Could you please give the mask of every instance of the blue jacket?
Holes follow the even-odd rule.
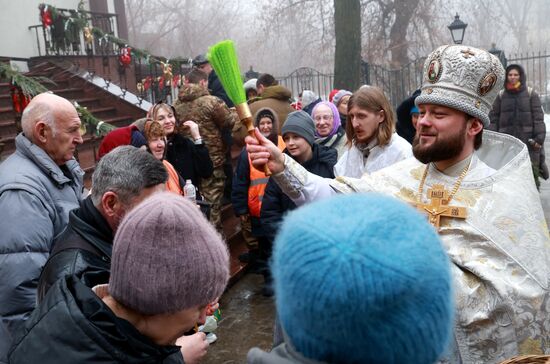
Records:
[[[283,192],[274,180],[270,179],[266,188],[263,199],[260,218],[265,236],[271,241],[274,240],[280,226],[286,213],[296,208],[294,202],[287,196]],[[312,158],[301,165],[308,171],[319,176],[327,178],[334,178],[334,166],[337,161],[337,154],[336,149],[316,144],[312,144]]]
[[[23,134],[19,134],[15,139],[16,151],[0,165],[0,317],[12,334],[16,325],[25,319],[35,307],[37,285],[41,270],[48,257],[54,238],[61,233],[67,224],[70,210],[79,207],[79,202],[82,196],[84,173],[76,160],[69,161],[61,168],[50,158],[44,150],[30,142]]]

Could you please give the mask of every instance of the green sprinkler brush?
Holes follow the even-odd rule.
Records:
[[[252,114],[247,103],[246,97],[241,76],[236,53],[233,41],[229,40],[225,40],[220,42],[209,48],[207,56],[209,62],[218,76],[224,89],[231,100],[235,105],[238,114],[241,121],[245,126],[249,135],[255,138]],[[264,172],[267,176],[271,174],[266,164],[264,167]]]

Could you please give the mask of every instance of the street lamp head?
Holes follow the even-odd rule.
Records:
[[[459,17],[458,13],[457,13],[454,20],[448,27],[448,28],[451,32],[452,37],[455,44],[462,44],[464,37],[465,30],[468,24],[461,21]]]

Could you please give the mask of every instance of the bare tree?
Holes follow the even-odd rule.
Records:
[[[153,53],[169,57],[179,56],[188,57],[193,57],[200,53],[205,53],[209,45],[226,38],[231,37],[231,32],[227,32],[236,23],[236,19],[239,14],[239,2],[234,1],[214,0],[206,2],[199,2],[188,0],[126,0],[126,8],[128,13],[130,41],[136,46],[146,49]]]

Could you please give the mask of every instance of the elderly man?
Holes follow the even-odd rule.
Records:
[[[167,192],[153,194],[130,211],[121,222],[114,239],[111,266],[111,273],[108,283],[90,288],[74,276],[58,280],[50,289],[44,299],[16,335],[8,359],[8,363],[183,363],[179,348],[181,335],[212,314],[212,304],[223,292],[229,277],[229,256],[226,246],[214,229],[193,204],[181,196]],[[184,363],[194,363],[186,358]]]
[[[57,280],[66,276],[77,275],[87,286],[93,286],[97,280],[108,279],[112,250],[112,242],[120,221],[130,209],[152,193],[165,190],[167,174],[163,164],[146,151],[130,146],[121,146],[106,154],[97,165],[92,178],[92,194],[82,202],[80,208],[70,211],[67,228],[54,242],[51,254],[43,269],[38,286],[38,302],[40,303],[49,289]],[[106,273],[101,277],[97,273]]]
[[[80,208],[70,211],[67,228],[54,242],[50,257],[44,267],[38,285],[38,304],[42,302],[47,292],[56,281],[74,275],[90,288],[98,284],[108,283],[110,272],[114,236],[123,217],[136,205],[152,194],[164,190],[168,176],[164,165],[150,153],[132,146],[120,146],[105,155],[97,165],[92,178],[92,194],[82,202]],[[178,341],[186,363],[194,363],[205,355],[208,344],[203,333],[198,333],[183,337]]]
[[[453,346],[448,361],[455,363],[496,363],[518,354],[550,353],[548,330],[550,326],[549,267],[549,238],[540,200],[530,171],[531,167],[527,147],[515,137],[482,130],[490,124],[488,113],[504,79],[504,70],[498,59],[486,51],[466,46],[452,45],[440,47],[429,55],[424,66],[424,84],[415,102],[420,111],[413,147],[413,157],[358,179],[349,178],[323,179],[308,173],[290,158],[286,158],[257,132],[261,146],[251,137],[246,140],[255,167],[267,162],[275,180],[286,194],[299,204],[338,193],[377,191],[391,195],[410,203],[424,213],[439,233],[452,264],[456,310]],[[360,116],[350,113],[350,123],[355,124]],[[336,224],[345,222],[331,221]]]
[[[75,108],[68,100],[52,94],[41,94],[32,99],[22,115],[22,126],[23,132],[15,138],[16,152],[0,165],[0,275],[0,316],[10,331],[25,318],[34,307],[38,280],[41,270],[47,259],[54,238],[61,233],[67,224],[69,211],[79,206],[83,187],[82,180],[84,173],[73,157],[77,145],[83,142],[80,132],[81,122]]]

